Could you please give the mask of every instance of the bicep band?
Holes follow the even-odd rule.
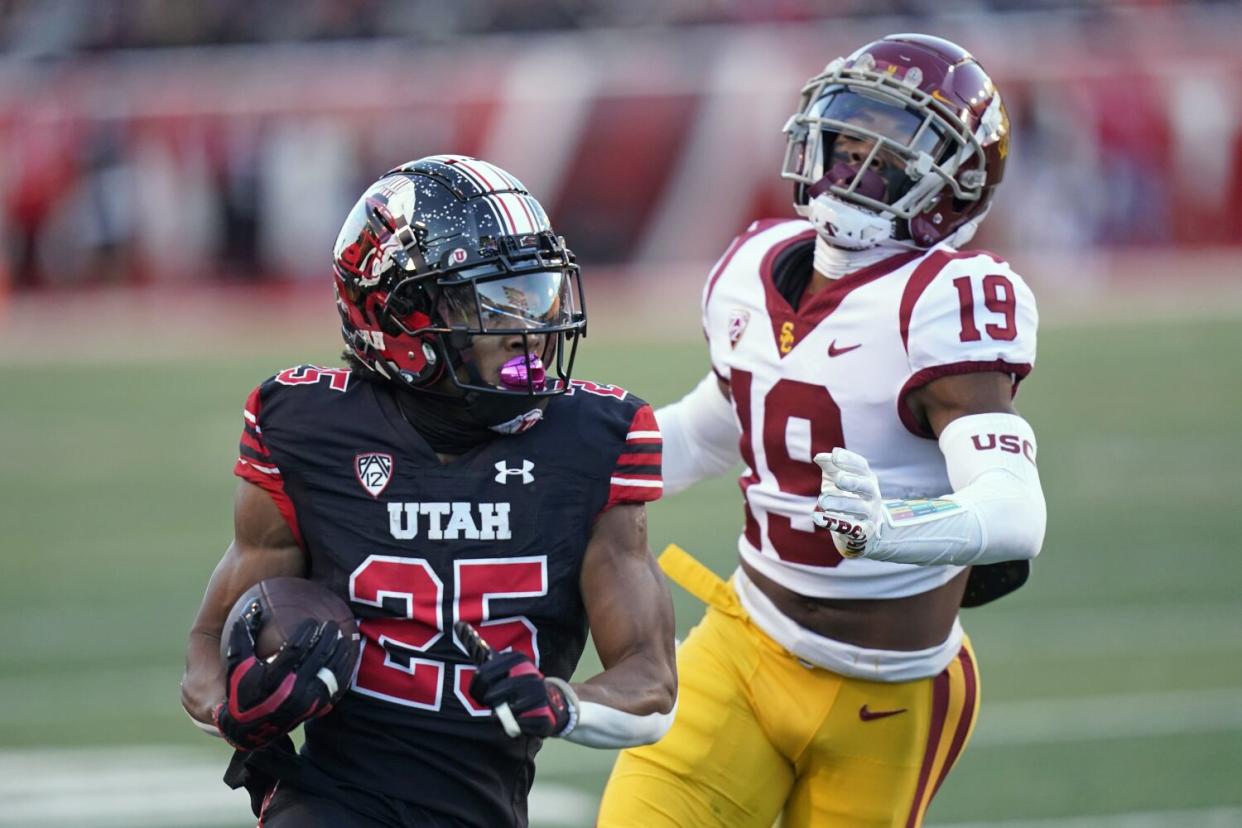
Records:
[[[966,565],[1034,558],[1040,551],[1046,527],[1046,506],[1035,461],[1036,443],[1032,429],[1025,420],[1015,414],[995,413],[964,416],[948,424],[938,438],[953,492],[938,498],[888,501],[884,502],[885,524],[870,559],[924,565]]]
[[[679,401],[658,409],[655,413],[663,439],[662,470],[665,494],[674,494],[701,480],[727,472],[740,458],[739,442],[740,432],[730,403],[721,392],[714,373],[709,373],[694,389]]]

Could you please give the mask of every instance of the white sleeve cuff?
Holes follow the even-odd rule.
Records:
[[[659,740],[671,727],[677,710],[676,701],[670,712],[641,715],[625,712],[596,702],[581,702],[578,711],[578,719],[572,730],[564,734],[565,740],[589,747],[607,749],[618,749],[653,743]]]

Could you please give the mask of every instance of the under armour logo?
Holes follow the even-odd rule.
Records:
[[[495,481],[502,484],[506,484],[509,476],[514,475],[521,475],[523,485],[530,484],[534,478],[531,472],[534,467],[534,462],[523,459],[521,468],[507,468],[505,461],[499,461],[494,465],[498,472],[495,477]]]

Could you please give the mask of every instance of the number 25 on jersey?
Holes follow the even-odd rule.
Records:
[[[474,624],[497,651],[511,648],[530,657],[538,667],[540,661],[536,626],[525,616],[490,618],[489,601],[493,599],[535,597],[547,594],[547,556],[462,560],[455,561],[451,603],[453,617],[447,625],[444,610],[444,584],[425,559],[372,555],[355,570],[350,579],[350,600],[361,605],[400,607],[401,616],[361,619],[362,654],[353,689],[359,693],[406,706],[435,711],[442,709],[448,664],[439,659],[422,656],[441,640],[454,621],[463,620]],[[475,716],[490,716],[490,709],[476,704],[466,691],[476,670],[472,664],[455,664],[451,673],[453,693],[466,711]],[[465,645],[454,637],[454,645],[465,655]]]

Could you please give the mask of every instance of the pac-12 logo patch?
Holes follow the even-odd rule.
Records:
[[[393,459],[391,455],[383,453],[358,454],[355,458],[355,471],[357,479],[371,496],[377,498],[385,490],[391,479],[393,468]]]
[[[730,315],[728,323],[728,336],[731,347],[736,348],[737,343],[743,334],[748,324],[750,317],[749,311],[742,309],[735,309]]]

